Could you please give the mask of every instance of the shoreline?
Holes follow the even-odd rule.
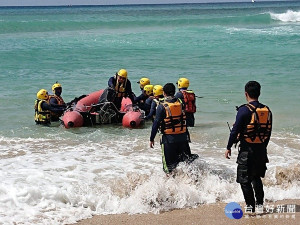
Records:
[[[293,225],[299,224],[300,214],[300,199],[288,199],[270,202],[265,203],[265,207],[269,205],[269,209],[273,207],[273,213],[269,210],[269,213],[265,212],[261,214],[244,214],[241,219],[230,219],[225,215],[224,210],[227,203],[219,203],[205,204],[201,205],[196,208],[176,209],[170,211],[162,212],[159,214],[154,214],[150,213],[146,214],[132,214],[134,215],[124,214],[96,215],[91,218],[79,221],[72,225],[84,225],[117,224],[139,225],[144,224],[162,224],[166,225],[181,224],[214,224],[214,225],[230,223],[231,224],[264,224],[269,225],[280,224],[284,225],[286,224]],[[287,212],[288,205],[295,205],[295,213]],[[239,203],[244,213],[245,203]],[[285,211],[277,212],[278,207]]]

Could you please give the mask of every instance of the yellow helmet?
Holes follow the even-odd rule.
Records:
[[[47,100],[49,96],[47,90],[43,89],[41,89],[37,94],[37,98],[41,100]]]
[[[154,96],[158,96],[163,95],[163,86],[159,85],[155,85],[153,88],[153,94]]]
[[[144,87],[144,91],[147,95],[151,95],[153,92],[153,87],[155,86],[151,85],[147,85]]]
[[[117,74],[119,76],[124,77],[122,78],[127,78],[127,71],[124,69],[120,69]]]
[[[179,89],[180,88],[188,88],[189,86],[189,80],[186,78],[180,78],[177,83]]]
[[[140,84],[140,88],[143,89],[145,86],[150,84],[150,79],[148,78],[141,78],[140,81],[136,82]]]
[[[52,85],[52,92],[55,92],[55,89],[58,88],[62,88],[61,84],[57,82],[56,83]]]

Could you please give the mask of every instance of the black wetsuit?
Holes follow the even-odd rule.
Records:
[[[151,103],[151,105],[149,113],[145,118],[147,120],[152,119],[156,113],[156,109],[158,105],[157,106],[157,102],[153,99]],[[159,99],[155,99],[158,100],[163,98],[163,95],[159,96]]]
[[[148,115],[150,112],[152,103],[155,102],[153,100],[153,96],[149,97],[151,96],[148,96],[145,102],[144,107],[145,115]]]
[[[51,121],[59,121],[59,117],[62,116],[63,113],[66,107],[66,104],[62,105],[59,105],[57,99],[55,97],[51,97],[49,101],[49,106],[50,104],[51,109],[49,109],[49,110],[54,113],[51,116]]]
[[[41,104],[41,107],[43,111],[49,111],[54,113],[58,113],[56,114],[63,112],[64,110],[64,108],[62,107],[53,107],[49,104],[47,102],[43,101]],[[46,122],[38,122],[36,121],[37,124],[48,125],[52,124],[51,123],[50,121],[54,121],[51,119],[51,115],[50,118],[50,120]]]
[[[267,153],[267,147],[270,137],[263,143],[257,144],[248,143],[243,139],[240,140],[239,151],[237,159],[237,182],[240,183],[247,206],[251,206],[253,212],[255,209],[255,199],[256,197],[256,205],[263,205],[264,193],[261,178],[265,176],[266,168],[267,170],[266,163],[268,162]],[[244,105],[239,108],[237,114],[235,123],[231,131],[230,136],[228,142],[227,149],[230,149],[237,140],[238,134],[242,134],[246,127],[251,121],[252,113],[249,108]],[[265,106],[257,101],[249,102],[256,107],[261,108]],[[255,197],[254,199],[254,195],[253,188],[255,192]]]
[[[129,97],[131,100],[133,104],[134,102],[134,93],[132,92],[131,83],[127,78],[125,90],[125,97]],[[117,81],[115,77],[111,77],[108,82],[108,86],[114,89],[115,91],[115,87],[117,83]],[[121,108],[121,104],[123,97],[120,97],[116,96],[113,103],[114,103],[117,108],[119,109]]]
[[[134,103],[138,103],[136,104],[138,105],[140,109],[145,110],[145,102],[148,97],[148,96],[143,93],[143,90],[141,95],[140,93],[140,95],[136,97],[135,95],[134,99]]]

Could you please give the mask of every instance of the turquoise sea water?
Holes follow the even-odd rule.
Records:
[[[1,111],[5,112],[1,118],[1,133],[7,134],[7,129],[15,129],[19,127],[32,125],[32,107],[36,92],[41,88],[50,89],[52,84],[57,80],[63,84],[64,96],[67,101],[76,96],[105,87],[109,77],[121,68],[126,68],[133,83],[143,76],[147,76],[156,84],[163,84],[167,82],[176,82],[180,76],[188,77],[191,81],[191,87],[198,95],[206,97],[199,101],[199,125],[207,120],[231,119],[234,106],[244,102],[243,87],[248,80],[258,80],[263,86],[261,99],[275,111],[275,129],[287,128],[300,134],[298,114],[299,108],[298,79],[300,50],[299,46],[300,20],[298,11],[300,4],[296,2],[278,2],[274,3],[205,4],[171,5],[83,7],[15,8],[1,8],[0,50],[1,102]],[[133,84],[134,91],[139,94],[138,86]],[[211,112],[216,114],[211,118]]]
[[[235,106],[245,104],[244,85],[248,80],[258,80],[262,86],[261,101],[270,106],[274,116],[274,132],[269,146],[270,166],[265,183],[267,187],[266,198],[273,200],[284,198],[300,198],[299,187],[299,175],[294,171],[299,160],[300,142],[299,96],[300,60],[300,2],[258,2],[250,3],[111,6],[85,7],[46,7],[0,8],[0,125],[0,176],[3,181],[0,187],[0,202],[11,209],[4,214],[4,224],[14,221],[29,222],[39,218],[41,223],[66,223],[95,214],[108,213],[140,213],[188,207],[203,203],[221,201],[244,201],[234,180],[236,151],[231,162],[223,158],[228,136],[227,120],[231,125],[235,118]],[[162,171],[158,138],[154,150],[149,149],[150,122],[143,129],[133,130],[123,129],[117,125],[93,128],[84,128],[69,130],[59,127],[46,128],[34,125],[33,106],[37,90],[43,88],[50,90],[55,80],[63,84],[63,97],[68,102],[75,97],[105,88],[109,77],[122,68],[127,69],[135,94],[139,94],[138,80],[145,76],[150,78],[153,84],[175,83],[179,77],[187,77],[190,81],[190,88],[203,98],[197,100],[196,127],[191,129],[192,141],[192,151],[202,156],[193,169],[207,178],[204,183],[199,179],[166,180]],[[294,177],[288,192],[284,181],[278,181],[278,168],[290,168],[286,175]],[[179,193],[172,189],[172,185],[185,190],[183,194],[174,199]],[[160,189],[160,185],[166,185],[170,196]],[[22,210],[28,210],[29,217],[25,218]]]

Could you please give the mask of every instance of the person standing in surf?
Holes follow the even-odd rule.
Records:
[[[146,85],[150,85],[150,79],[145,77],[141,78],[137,83],[139,84],[141,92],[143,92],[138,96],[136,97],[135,95],[134,99],[135,103],[139,106],[139,108],[145,111],[145,102],[149,96],[146,93],[144,89],[144,88]]]
[[[163,91],[163,87],[160,85],[155,85],[153,88],[153,97],[154,97],[152,101],[151,102],[150,110],[149,114],[145,117],[145,120],[149,120],[150,119],[154,120],[155,115],[158,105],[164,101]]]
[[[238,107],[237,111],[236,120],[230,133],[230,135],[225,153],[225,158],[230,159],[231,153],[231,148],[236,141],[240,141],[239,147],[239,151],[237,159],[237,177],[236,181],[240,183],[246,204],[248,209],[255,213],[255,206],[259,206],[263,205],[264,197],[263,185],[261,180],[264,176],[267,168],[265,163],[268,163],[267,148],[271,136],[272,126],[272,114],[268,106],[261,104],[258,100],[260,95],[261,87],[259,83],[255,81],[249,81],[245,86],[245,96],[248,103]]]
[[[183,109],[183,105],[181,101],[174,97],[176,88],[173,83],[167,83],[163,88],[164,101],[158,105],[156,112],[156,116],[153,123],[151,132],[150,141],[150,148],[154,148],[154,139],[159,129],[163,135],[160,142],[162,149],[162,154],[163,169],[166,174],[170,174],[177,166],[181,162],[189,159],[189,155],[186,153],[190,152],[186,122],[185,114]]]
[[[51,119],[51,113],[56,114],[63,112],[64,108],[65,107],[52,107],[50,103],[49,105],[49,95],[47,91],[48,90],[42,89],[38,91],[36,96],[37,96],[34,107],[35,111],[35,116],[34,116],[36,124],[46,125],[50,125],[52,120]]]
[[[57,83],[53,84],[52,89],[53,95],[49,95],[49,104],[54,108],[62,109],[61,111],[53,112],[51,112],[51,121],[59,121],[59,119],[63,114],[66,107],[66,105],[61,95],[62,93],[62,86],[60,83],[56,82]]]
[[[195,121],[194,114],[196,111],[196,97],[193,90],[187,90],[189,86],[189,80],[186,78],[180,78],[177,82],[177,87],[178,85],[179,92],[177,92],[175,96],[176,98],[180,98],[184,104],[184,106],[187,122],[187,126],[190,127],[194,127]]]

